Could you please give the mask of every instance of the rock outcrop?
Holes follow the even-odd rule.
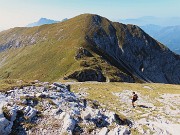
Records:
[[[25,135],[26,134],[45,134],[49,135],[54,134],[66,134],[70,135],[75,134],[94,134],[96,135],[101,134],[106,134],[110,131],[109,127],[113,126],[117,127],[115,131],[113,130],[114,134],[116,134],[120,131],[124,132],[124,126],[128,131],[130,130],[129,125],[124,123],[118,115],[113,112],[97,107],[101,105],[95,101],[93,102],[95,107],[91,106],[92,101],[88,101],[88,100],[84,99],[83,101],[81,96],[70,91],[69,86],[61,83],[56,82],[52,84],[47,83],[36,82],[34,86],[22,87],[21,89],[17,88],[13,90],[10,90],[5,93],[0,93],[0,97],[2,97],[0,100],[0,134],[8,135],[9,134]],[[122,122],[115,122],[119,120]],[[5,107],[7,109],[1,109]],[[126,133],[130,135],[130,132]]]
[[[113,64],[120,68],[121,67],[125,68],[129,72],[139,78],[143,80],[148,82],[165,83],[171,83],[180,84],[180,74],[178,73],[180,70],[180,56],[173,53],[166,47],[148,35],[142,30],[138,27],[134,25],[126,25],[118,23],[113,23],[108,20],[96,15],[92,16],[91,24],[94,26],[89,29],[89,32],[86,37],[87,41],[88,41],[93,49],[99,52],[102,56],[106,57],[110,61],[114,61]]]
[[[87,69],[83,69],[85,70],[77,71],[76,71],[72,74],[68,76],[68,78],[77,79],[79,82],[92,81],[105,82],[106,80],[106,79],[102,73],[101,70]]]
[[[6,103],[7,103],[5,97],[2,95],[0,95],[0,134],[7,135],[11,133],[11,129],[13,125],[13,121],[12,123],[13,119],[12,117],[12,121],[8,120],[4,115],[3,108]]]

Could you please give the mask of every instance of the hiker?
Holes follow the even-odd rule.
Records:
[[[138,95],[134,92],[133,91],[132,100],[132,106],[135,107],[134,103],[136,103],[134,102],[138,99]]]

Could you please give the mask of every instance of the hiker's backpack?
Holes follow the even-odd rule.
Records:
[[[138,95],[136,94],[133,95],[133,99],[135,102],[138,98]]]

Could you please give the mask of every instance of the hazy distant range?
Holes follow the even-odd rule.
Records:
[[[118,20],[119,22],[127,24],[134,24],[139,26],[147,33],[154,38],[170,48],[173,51],[179,54],[180,54],[180,17],[165,18],[161,18],[149,16],[145,17],[143,17],[134,19],[130,19]]]

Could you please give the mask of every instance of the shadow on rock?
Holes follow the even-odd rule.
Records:
[[[138,107],[145,108],[153,108],[145,105],[144,105],[138,105]]]

